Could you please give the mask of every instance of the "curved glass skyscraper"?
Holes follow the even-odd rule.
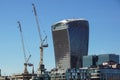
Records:
[[[53,41],[54,45],[55,59],[56,67],[59,69],[65,69],[65,70],[69,68],[78,68],[82,67],[82,57],[88,54],[88,49],[89,33],[89,25],[87,20],[81,19],[69,19],[67,20],[63,20],[54,24],[53,26],[52,24],[52,29]]]

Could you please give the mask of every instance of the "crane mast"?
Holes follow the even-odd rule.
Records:
[[[43,62],[43,49],[44,47],[48,47],[48,44],[44,44],[44,43],[47,38],[47,35],[43,40],[42,38],[40,30],[40,27],[37,15],[36,9],[34,4],[32,4],[35,17],[38,31],[40,40],[40,64],[38,70],[38,74],[44,74],[45,70]]]

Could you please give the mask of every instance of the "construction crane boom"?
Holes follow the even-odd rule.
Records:
[[[48,47],[48,44],[44,44],[44,43],[47,38],[47,35],[43,40],[42,37],[40,30],[40,27],[37,15],[36,9],[34,4],[32,4],[35,17],[37,25],[37,27],[39,35],[40,41],[40,64],[38,70],[40,74],[44,73],[45,71],[44,65],[43,62],[43,49],[44,47]]]
[[[23,36],[22,31],[21,24],[19,20],[18,22],[17,22],[19,26],[18,26],[20,31],[21,41],[23,50],[25,62],[24,65],[24,74],[28,74],[27,65],[29,66],[33,66],[33,64],[29,63],[28,62],[31,57],[31,56],[30,54],[28,58],[27,59],[25,48]]]
[[[23,36],[22,31],[21,24],[19,20],[18,22],[17,22],[19,26],[18,26],[20,30],[21,41],[23,50],[25,62],[27,61],[26,56],[25,48]]]
[[[37,15],[35,6],[36,5],[32,4],[33,8],[36,21],[38,30],[40,41],[41,42],[42,42],[42,38],[40,30],[40,27]]]
[[[43,64],[43,52],[42,54],[43,50],[41,46],[42,46],[42,38],[40,30],[40,27],[37,15],[35,6],[36,5],[32,4],[33,8],[36,21],[38,30],[40,41],[40,51],[41,49],[40,54],[41,52],[40,57],[40,65]]]

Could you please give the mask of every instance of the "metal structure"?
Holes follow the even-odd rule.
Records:
[[[33,64],[29,63],[28,63],[31,57],[31,56],[30,54],[27,58],[26,54],[24,42],[22,31],[21,24],[18,20],[17,24],[18,23],[20,31],[21,41],[23,50],[25,62],[24,65],[24,74],[28,74],[27,66],[31,66],[29,67],[33,66],[33,68],[32,72],[34,73],[34,68]]]
[[[45,41],[47,40],[47,36],[46,35],[44,39],[42,39],[41,31],[40,33],[40,27],[37,15],[36,9],[34,4],[32,4],[33,8],[36,21],[37,25],[37,27],[39,35],[40,41],[40,64],[38,70],[38,75],[44,74],[46,69],[45,68],[43,62],[43,50],[45,47],[49,47],[48,46],[47,42],[45,45]]]

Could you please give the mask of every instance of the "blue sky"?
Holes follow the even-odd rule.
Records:
[[[23,34],[25,45],[27,55],[29,55],[29,51],[32,56],[30,60],[31,63],[34,63],[35,67],[35,71],[37,70],[40,56],[39,55],[39,46],[40,42],[37,30],[35,18],[33,12],[32,3],[35,3],[39,20],[40,25],[43,36],[44,38],[44,32],[43,34],[44,30],[48,36],[48,41],[49,47],[44,50],[44,65],[45,63],[47,69],[49,70],[55,67],[54,54],[53,44],[51,30],[51,25],[58,21],[65,19],[76,18],[84,18],[88,20],[89,22],[90,31],[89,48],[89,55],[97,54],[101,54],[112,53],[120,54],[120,0],[46,0],[1,0],[0,5],[0,69],[2,69],[2,75],[5,75],[17,73],[22,73],[23,71],[24,56],[23,54],[20,35],[17,22],[19,20],[21,23],[23,31]],[[30,67],[29,70],[31,70]]]

